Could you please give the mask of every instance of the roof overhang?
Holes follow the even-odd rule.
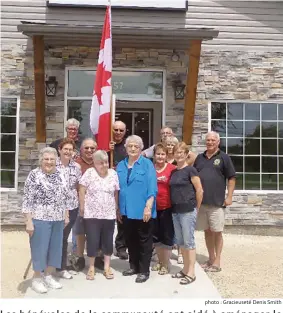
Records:
[[[211,40],[217,37],[219,32],[211,28],[145,28],[133,26],[129,27],[112,25],[113,47],[149,48],[156,49],[171,49],[184,50],[188,49],[191,40]],[[38,35],[43,35],[45,44],[53,46],[84,46],[99,47],[102,33],[102,24],[87,26],[83,25],[35,23],[34,22],[22,21],[17,30],[30,37]]]

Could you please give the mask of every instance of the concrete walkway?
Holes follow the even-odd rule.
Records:
[[[128,262],[114,257],[111,265],[114,271],[115,277],[113,280],[106,280],[101,271],[98,269],[94,281],[86,281],[86,271],[77,275],[71,280],[59,279],[63,286],[62,290],[50,290],[47,294],[41,295],[37,294],[30,288],[28,288],[25,297],[28,298],[188,298],[221,298],[219,293],[207,275],[197,263],[196,268],[196,274],[197,278],[195,282],[186,286],[179,285],[179,279],[172,279],[170,275],[161,276],[156,272],[151,272],[150,278],[147,282],[140,284],[135,283],[136,276],[128,277],[122,276],[122,271],[128,268]],[[175,260],[171,260],[172,264],[171,273],[179,271],[181,267]]]

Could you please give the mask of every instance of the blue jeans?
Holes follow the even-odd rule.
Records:
[[[57,268],[61,268],[63,237],[64,221],[46,221],[33,219],[34,231],[33,235],[30,237],[31,257],[32,255],[33,270],[36,271],[43,272],[49,266]]]
[[[195,249],[195,239],[194,234],[196,226],[197,213],[197,209],[195,207],[194,211],[185,213],[173,213],[172,215],[175,234],[176,243],[179,247],[187,249]]]

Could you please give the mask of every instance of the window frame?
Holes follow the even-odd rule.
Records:
[[[251,100],[239,99],[235,100],[235,99],[231,100],[227,99],[216,99],[208,102],[208,131],[211,131],[211,120],[212,122],[211,114],[212,104],[216,102],[228,104],[226,103],[236,103],[255,104],[281,104],[282,100],[280,102],[280,99],[272,100],[259,101]],[[235,195],[250,194],[257,194],[261,195],[270,194],[283,194],[283,190],[236,190],[235,188],[234,193]],[[227,141],[227,123],[226,125],[226,135],[225,137]],[[278,125],[278,110],[277,112],[277,117],[276,121]],[[260,171],[260,172],[255,174],[262,174],[264,173]],[[259,156],[262,157],[263,156],[260,152]],[[277,183],[279,183],[279,178],[277,178]],[[226,123],[227,121],[227,113],[226,115]],[[260,140],[264,137],[260,136]],[[243,117],[243,122],[246,121]],[[261,158],[260,159],[260,166],[261,164]],[[274,155],[270,155],[271,158]],[[261,115],[260,117],[260,122],[261,120]],[[277,170],[277,174],[279,173]],[[243,156],[245,156],[244,153]],[[277,156],[278,158],[278,153]]]
[[[116,101],[122,100],[120,101],[147,102],[158,102],[162,103],[162,126],[166,125],[165,124],[166,118],[166,103],[167,81],[166,70],[161,68],[140,68],[120,67],[116,67],[112,69],[112,75],[114,71],[115,72],[162,72],[162,84],[163,82],[162,91],[162,96],[160,99],[152,98],[152,99],[140,97],[134,98],[124,96],[116,95]],[[73,70],[84,71],[97,71],[97,66],[92,67],[70,66],[65,66],[65,78],[64,101],[64,137],[67,134],[66,129],[66,125],[68,113],[68,100],[92,100],[92,97],[72,97],[68,96],[68,76],[69,78],[68,72]]]
[[[20,116],[20,96],[14,95],[4,95],[6,94],[0,96],[2,97],[0,98],[16,99],[17,103],[16,118],[16,134],[15,132],[16,138],[16,144],[14,154],[15,152],[15,170],[14,187],[11,188],[3,187],[0,186],[0,190],[1,192],[10,191],[17,192],[18,190],[18,182],[19,162],[19,136]],[[2,136],[2,131],[1,134]],[[2,149],[1,152],[2,154]],[[1,169],[2,171],[2,166]]]

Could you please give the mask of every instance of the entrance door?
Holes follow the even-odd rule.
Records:
[[[121,101],[117,101],[116,105],[116,109],[115,120],[119,120],[123,121],[126,125],[126,136],[134,134],[140,136],[143,140],[145,150],[146,149],[159,140],[159,133],[162,123],[162,102],[151,102]]]
[[[152,114],[153,114],[152,110],[140,110],[130,109],[126,110],[120,109],[116,109],[115,120],[119,120],[123,121],[126,125],[126,136],[134,134],[140,136],[143,140],[144,146],[146,148],[152,145]]]

